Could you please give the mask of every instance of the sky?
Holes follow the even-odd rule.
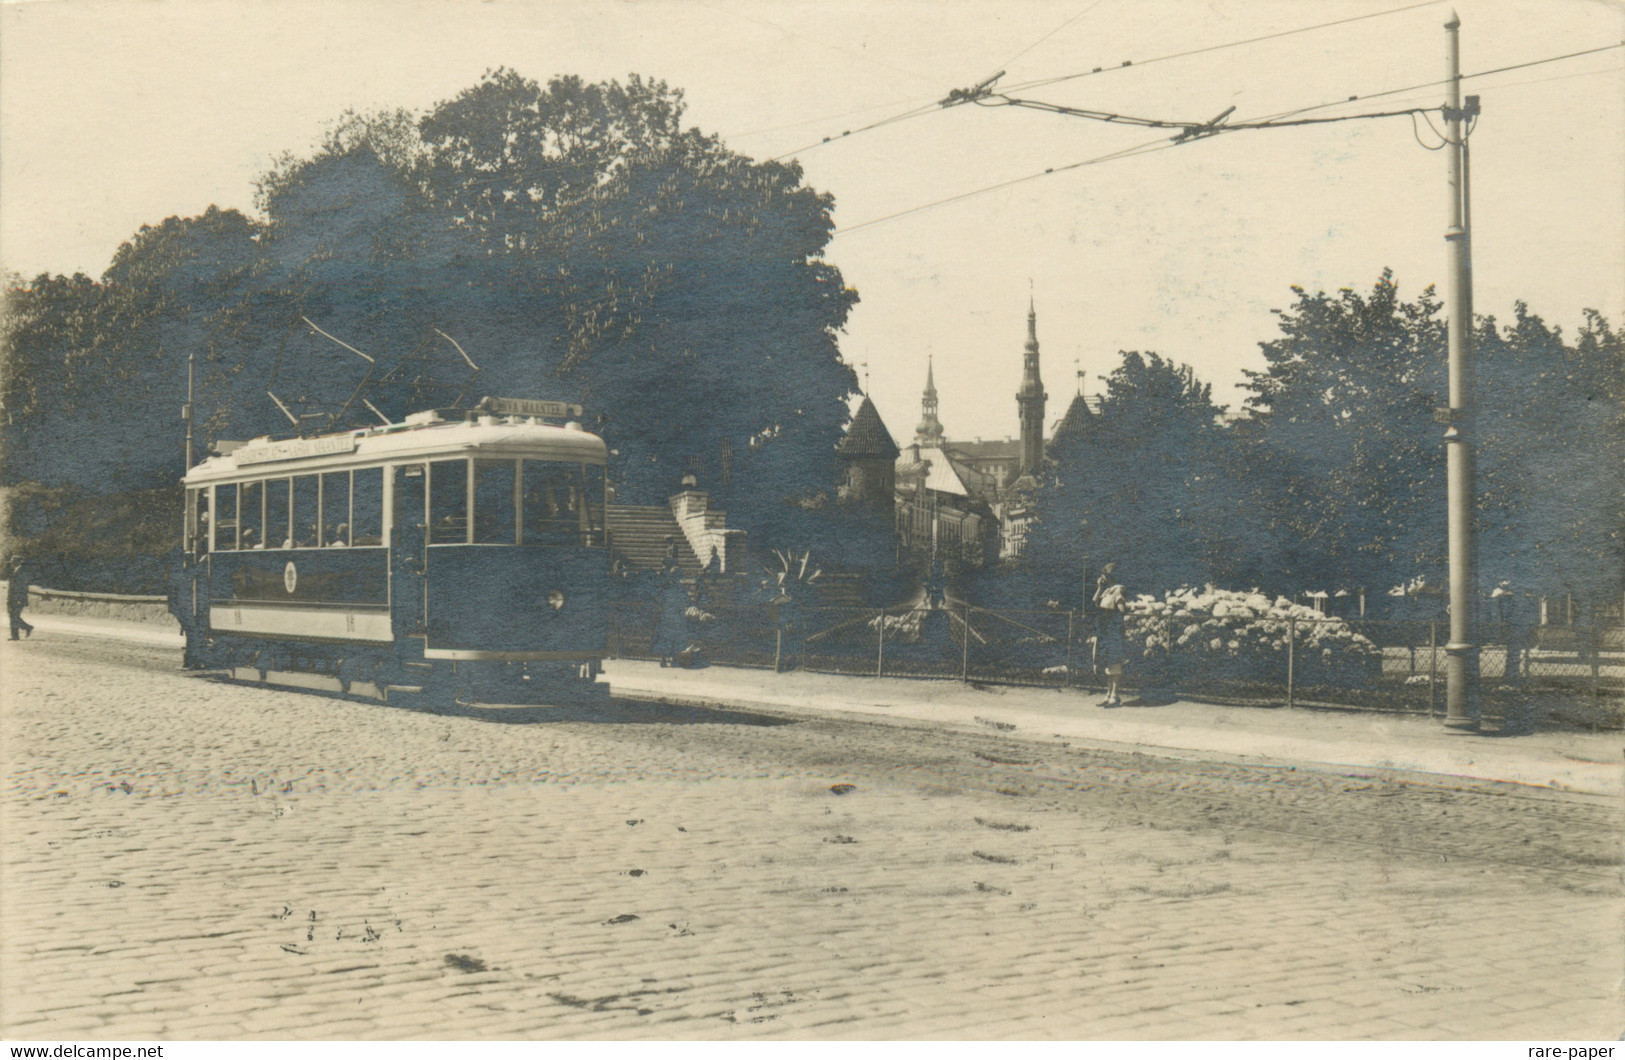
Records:
[[[1239,406],[1244,371],[1264,366],[1257,344],[1280,333],[1272,312],[1293,303],[1292,287],[1368,290],[1387,266],[1407,299],[1445,280],[1446,156],[1430,128],[1402,117],[1234,133],[1171,146],[1167,132],[1011,107],[933,106],[950,91],[994,76],[1011,97],[1173,121],[1204,121],[1233,106],[1233,122],[1339,101],[1317,117],[1442,103],[1444,79],[1449,12],[1459,11],[1464,75],[1601,48],[1607,51],[1464,80],[1484,107],[1470,143],[1475,311],[1509,320],[1515,300],[1572,331],[1588,307],[1625,326],[1625,48],[1625,6],[1598,0],[1245,0],[324,0],[12,0],[0,3],[0,266],[17,274],[103,272],[119,244],[144,225],[221,206],[253,212],[254,179],[282,152],[306,153],[344,109],[428,109],[504,65],[532,78],[653,76],[685,91],[689,121],[752,158],[797,158],[811,186],[835,195],[837,231],[826,252],[861,297],[840,343],[900,445],[912,436],[929,355],[949,438],[1013,436],[1029,298],[1035,306],[1052,423],[1081,384],[1098,394],[1121,349],[1153,351],[1193,367],[1221,404]],[[1142,145],[1168,148],[1074,169],[1067,166]]]

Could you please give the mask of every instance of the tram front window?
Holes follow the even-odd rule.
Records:
[[[463,460],[433,462],[430,466],[430,544],[465,544],[468,539],[467,486],[468,482],[468,462]]]
[[[239,510],[240,527],[238,549],[261,549],[265,547],[264,524],[264,483],[257,481],[243,484],[240,491]]]
[[[516,468],[513,460],[476,460],[474,464],[475,482],[475,542],[483,544],[514,544],[518,539],[515,502],[516,482]]]
[[[214,547],[218,550],[234,550],[238,547],[237,540],[238,525],[237,516],[237,484],[217,485],[214,490],[215,517],[212,521],[214,525]],[[204,528],[205,535],[208,528]]]
[[[531,545],[580,545],[597,543],[602,515],[601,502],[602,490],[601,468],[586,469],[597,473],[599,492],[596,498],[588,493],[582,464],[525,460],[522,473],[522,542]]]
[[[605,520],[604,502],[605,492],[605,468],[597,465],[584,465],[583,470],[585,483],[584,494],[586,501],[585,515],[586,521],[583,544],[591,546],[604,546]]]

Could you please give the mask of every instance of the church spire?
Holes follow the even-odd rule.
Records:
[[[926,385],[922,397],[922,418],[916,430],[916,443],[923,447],[938,447],[942,443],[944,431],[938,419],[938,396],[935,386],[932,359],[928,354],[928,369]]]
[[[1044,452],[1044,439],[1043,435],[1046,395],[1040,376],[1039,344],[1036,333],[1036,312],[1035,303],[1030,293],[1028,323],[1028,336],[1024,351],[1022,384],[1017,394],[1018,412],[1020,424],[1022,453],[1021,467],[1023,472],[1033,471],[1042,461]]]

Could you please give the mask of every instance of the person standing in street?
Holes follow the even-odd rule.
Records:
[[[10,639],[14,641],[19,639],[19,631],[26,636],[31,636],[34,627],[22,618],[22,611],[28,606],[29,574],[24,557],[13,558],[8,575],[7,607],[10,624]]]

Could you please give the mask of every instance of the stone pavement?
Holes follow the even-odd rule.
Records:
[[[1079,761],[1130,774],[1133,756],[1067,750],[1022,713],[974,746],[945,726],[906,728],[849,717],[772,726],[773,719],[684,711],[607,724],[515,714],[512,724],[211,681],[175,671],[173,657],[148,645],[42,628],[32,641],[0,645],[0,831],[0,1035],[21,1039],[168,1038],[1613,1038],[1621,1032],[1618,859],[1534,869],[1247,830],[1246,805],[1281,795],[1263,775],[1233,786],[1231,816],[1210,827],[1142,823],[1069,780],[1070,800],[1043,801],[1013,787],[963,782],[968,770],[1007,760],[1065,781]],[[1530,792],[1517,807],[1534,812],[1597,800],[1574,793]],[[1440,813],[1484,802],[1470,828],[1510,802],[1439,793]],[[773,752],[798,729],[828,765]],[[864,764],[895,752],[896,769]],[[1148,801],[1152,822],[1173,803]]]
[[[1540,732],[1514,736],[1447,733],[1436,720],[1413,715],[1223,706],[1188,701],[1101,709],[1101,695],[1072,690],[968,684],[951,680],[858,677],[797,671],[782,673],[724,667],[664,668],[653,662],[610,660],[605,673],[616,695],[667,703],[848,714],[974,728],[994,723],[1030,738],[1059,738],[1101,747],[1131,747],[1165,754],[1259,762],[1288,762],[1337,768],[1381,769],[1491,780],[1595,794],[1625,796],[1625,733]]]

